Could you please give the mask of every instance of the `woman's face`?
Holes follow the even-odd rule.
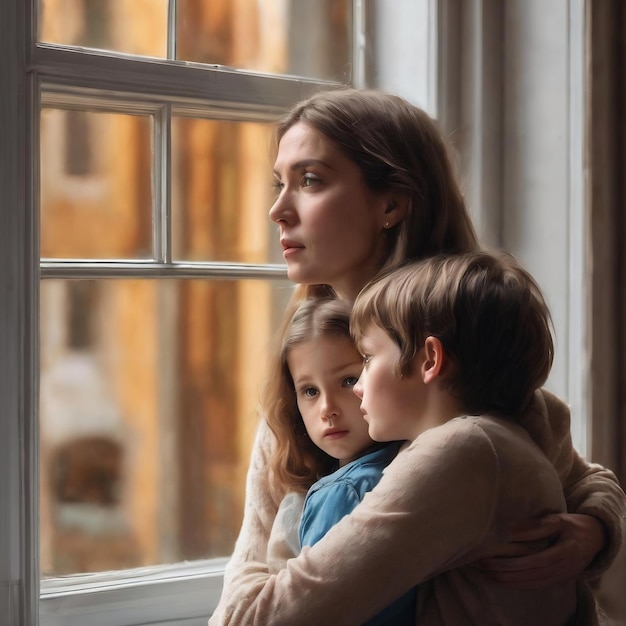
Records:
[[[279,194],[270,211],[270,218],[279,225],[280,240],[290,279],[294,282],[304,284],[327,284],[332,286],[340,297],[352,300],[367,281],[371,279],[382,265],[385,221],[390,201],[388,194],[375,192],[368,187],[358,166],[321,133],[302,121],[290,128],[281,139],[274,168],[274,175]]]

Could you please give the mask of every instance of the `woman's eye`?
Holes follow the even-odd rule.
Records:
[[[371,355],[364,355],[363,358],[363,365],[366,366],[371,361],[372,357]]]
[[[302,179],[301,183],[303,187],[311,187],[320,182],[319,178],[313,174],[307,173],[302,178]]]
[[[343,386],[346,387],[351,388],[355,386],[358,382],[359,379],[358,376],[349,376],[343,379]]]
[[[272,189],[277,193],[279,193],[284,188],[284,184],[281,180],[274,179],[272,182]]]

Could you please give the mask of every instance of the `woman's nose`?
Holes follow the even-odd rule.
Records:
[[[278,224],[283,223],[288,223],[289,216],[292,212],[288,198],[288,195],[283,190],[276,199],[269,211],[269,216],[272,221]]]

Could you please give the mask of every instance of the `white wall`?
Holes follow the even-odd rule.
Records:
[[[585,234],[583,134],[584,130],[584,0],[549,2],[540,0],[406,0],[393,2],[377,0],[365,4],[365,33],[373,53],[364,59],[366,84],[396,92],[437,116],[457,149],[464,189],[480,238],[485,244],[508,249],[531,271],[543,289],[552,312],[556,337],[556,361],[546,386],[571,404],[573,443],[582,454],[588,453],[587,430],[588,397],[587,314],[585,283]]]
[[[556,350],[555,363],[547,386],[570,402],[573,414],[572,431],[576,447],[583,453],[587,452],[586,407],[588,371],[585,351],[586,337],[586,312],[584,286],[585,249],[584,244],[584,205],[583,132],[584,78],[583,47],[584,19],[582,2],[546,2],[542,0],[507,0],[503,14],[504,49],[503,54],[503,148],[502,245],[518,256],[542,286],[552,313],[556,330]]]
[[[437,73],[436,69],[437,57],[436,53],[437,37],[437,0],[364,0],[362,4],[364,17],[364,35],[368,42],[368,53],[365,59],[365,80],[367,85],[395,93],[426,110],[432,115],[436,115],[436,89]]]

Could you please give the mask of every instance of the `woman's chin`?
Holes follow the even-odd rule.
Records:
[[[302,268],[296,267],[292,267],[288,266],[287,275],[290,281],[296,284],[306,285],[323,284],[325,283],[321,280],[318,280],[318,277],[314,276],[310,273],[302,270]]]

